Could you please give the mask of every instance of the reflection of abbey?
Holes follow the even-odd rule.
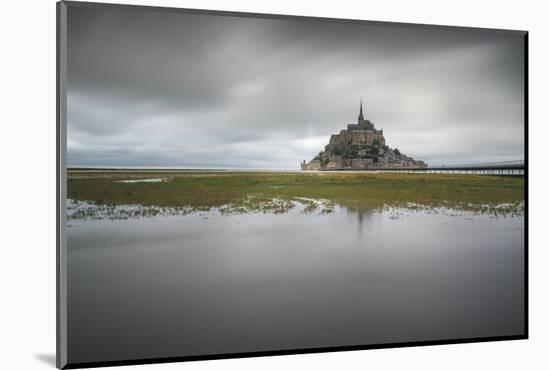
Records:
[[[386,144],[382,130],[376,130],[373,123],[369,120],[364,119],[362,103],[361,101],[357,124],[348,124],[347,129],[341,130],[339,134],[334,134],[330,136],[329,144],[325,146],[325,150],[321,152],[307,164],[304,160],[301,164],[301,170],[359,169],[382,168],[412,168],[427,167],[423,161],[418,161],[405,155],[400,153],[398,149],[390,149]]]

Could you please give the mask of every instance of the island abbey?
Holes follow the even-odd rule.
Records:
[[[363,105],[361,99],[357,124],[348,124],[346,129],[341,130],[340,133],[331,135],[329,142],[321,152],[309,162],[303,161],[301,164],[301,170],[327,170],[350,169],[393,168],[422,168],[428,166],[422,161],[416,160],[403,154],[397,149],[392,149],[387,146],[382,130],[377,130],[373,122],[363,117]]]

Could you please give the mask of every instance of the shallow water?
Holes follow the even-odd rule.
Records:
[[[119,180],[115,182],[126,183],[157,183],[170,181],[174,178],[148,178],[146,179],[135,179]]]
[[[524,236],[523,217],[493,217],[486,215],[423,210],[390,210],[359,215],[338,206],[329,214],[306,213],[298,206],[285,213],[223,214],[216,210],[149,217],[129,217],[125,219],[70,219],[68,231],[69,258],[68,273],[69,362],[83,362],[321,347],[512,335],[523,334],[524,296]]]

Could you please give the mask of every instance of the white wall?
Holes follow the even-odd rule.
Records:
[[[0,268],[2,298],[0,367],[7,369],[52,368],[55,349],[55,26],[55,0],[3,1],[1,11],[2,63],[2,112],[0,143],[2,170],[2,200],[0,214],[2,221]],[[542,369],[550,342],[549,243],[544,229],[548,196],[543,190],[550,188],[543,168],[547,158],[545,140],[550,130],[549,108],[550,28],[543,1],[466,0],[440,1],[432,0],[337,1],[275,0],[264,1],[240,0],[164,1],[128,0],[127,3],[210,9],[333,17],[498,28],[526,29],[530,31],[530,209],[530,331],[531,339],[524,341],[485,343],[261,358],[141,366],[145,369],[225,369],[335,368],[436,369],[491,368],[514,369],[522,367]]]

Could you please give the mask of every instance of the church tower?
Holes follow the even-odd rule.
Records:
[[[360,122],[364,120],[362,106],[362,98],[360,101],[360,110],[358,118],[358,122]]]

